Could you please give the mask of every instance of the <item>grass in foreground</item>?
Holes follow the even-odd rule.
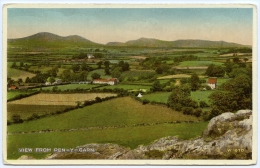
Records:
[[[149,104],[145,105],[129,97],[125,97],[121,98],[117,98],[107,101],[71,111],[63,114],[48,117],[37,120],[32,121],[21,124],[16,124],[8,126],[8,132],[35,131],[50,129],[54,130],[59,129],[83,128],[88,127],[107,126],[130,125],[146,123],[166,122],[175,121],[197,121],[198,118],[189,115],[185,115],[180,112],[173,111],[173,110],[164,106],[158,105],[151,105]]]
[[[188,139],[196,137],[201,135],[202,131],[206,128],[207,124],[208,123],[202,122],[198,123],[189,123],[169,124],[165,124],[149,126],[144,126],[124,128],[120,128],[99,130],[76,131],[72,132],[57,132],[37,134],[28,134],[8,135],[7,140],[7,159],[16,159],[25,153],[20,153],[18,152],[18,148],[26,147],[29,148],[76,148],[74,147],[90,143],[113,143],[132,148],[133,149],[142,144],[147,145],[157,139],[167,136],[174,136],[178,135],[179,138],[184,139]],[[43,153],[26,153],[38,159],[43,158],[47,155]],[[70,122],[76,122],[75,120]]]

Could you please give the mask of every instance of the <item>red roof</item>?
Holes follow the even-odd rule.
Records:
[[[216,84],[217,82],[217,78],[208,78],[208,79],[207,83],[212,84]]]
[[[15,86],[10,86],[9,89],[17,89],[17,87]]]

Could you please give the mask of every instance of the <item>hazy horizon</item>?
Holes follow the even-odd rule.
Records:
[[[109,42],[124,42],[139,39],[143,37],[167,41],[184,40],[199,40],[222,41],[247,45],[252,45],[253,35],[253,8],[84,8],[22,8],[10,8],[7,12],[7,39],[21,38],[42,32],[47,32],[62,36],[77,35],[96,43],[105,44]]]

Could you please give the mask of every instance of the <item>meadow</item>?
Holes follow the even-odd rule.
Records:
[[[12,99],[21,95],[30,95],[36,92],[37,91],[30,90],[24,91],[18,90],[14,90],[16,91],[7,91],[7,100],[8,100]]]
[[[37,114],[39,116],[43,115],[48,114],[54,113],[58,111],[62,111],[68,108],[73,106],[61,105],[39,105],[21,104],[13,104],[7,103],[7,119],[10,120],[11,120],[13,115],[15,114],[20,116],[22,120],[29,118],[27,117],[31,117],[33,114]],[[74,107],[76,104],[75,102]]]
[[[149,104],[145,105],[129,97],[124,97],[122,98],[117,98],[77,109],[58,115],[46,117],[41,119],[23,123],[24,124],[16,124],[8,126],[8,132],[36,131],[48,129],[59,130],[65,129],[80,128],[103,126],[116,126],[125,125],[129,126],[134,124],[153,123],[161,122],[184,121],[198,121],[199,119],[193,116],[185,115],[180,112],[173,111],[173,110],[165,106],[157,105],[153,105]]]
[[[210,97],[208,96],[214,92],[213,90],[206,90],[204,91],[200,90],[196,90],[198,91],[191,92],[191,99],[192,99],[198,102],[203,101],[204,101],[209,105],[210,105],[210,101],[208,97]]]
[[[150,101],[150,102],[155,101],[153,102],[165,103],[166,105],[169,95],[173,92],[157,92],[159,93],[146,94],[145,93],[141,99],[143,100],[146,99]]]
[[[224,63],[212,61],[184,61],[182,62],[181,62],[179,66],[186,67],[202,67],[206,66],[206,67],[210,65],[210,64],[221,65]]]
[[[137,90],[144,89],[148,91],[150,90],[151,86],[143,85],[137,85],[139,84],[135,85],[132,85],[128,84],[130,85],[124,84],[119,84],[117,85],[105,86],[97,88],[98,89],[113,89],[117,88],[127,90]]]
[[[24,82],[27,77],[28,77],[32,78],[31,77],[35,76],[35,74],[22,70],[12,68],[8,68],[7,72],[7,76],[13,79],[14,80],[18,80],[20,77]]]
[[[84,84],[67,84],[65,85],[58,85],[55,87],[59,88],[57,89],[63,91],[68,90],[83,89],[91,89],[97,87],[101,86],[100,85]],[[49,86],[47,87],[42,87],[42,90],[52,90],[54,86]]]

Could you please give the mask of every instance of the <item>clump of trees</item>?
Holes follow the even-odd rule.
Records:
[[[225,73],[225,69],[221,66],[213,64],[210,64],[207,69],[205,73],[207,75],[211,77],[224,77]]]
[[[113,65],[111,69],[111,76],[115,78],[120,78],[120,77],[122,73],[122,72],[127,71],[131,70],[130,69],[130,67],[128,63],[128,62],[123,61],[119,61],[119,63]],[[105,70],[106,72],[108,68],[106,68],[106,64],[105,66]]]
[[[224,112],[234,112],[240,109],[252,109],[252,68],[251,66],[244,68],[235,66],[235,69],[234,66],[231,72],[233,78],[229,80],[220,86],[216,91],[212,93],[209,97],[212,101],[212,109],[209,116],[209,119],[218,115]]]
[[[169,107],[177,111],[181,111],[184,113],[182,114],[190,115],[194,115],[199,117],[201,114],[202,110],[198,110],[198,103],[190,98],[190,94],[191,90],[190,86],[186,84],[187,85],[176,86],[173,90],[168,99],[167,103]]]

